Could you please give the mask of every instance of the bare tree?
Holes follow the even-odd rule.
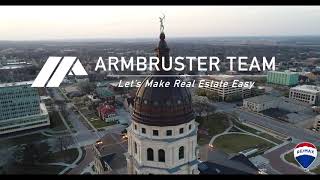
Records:
[[[208,114],[209,106],[209,101],[207,97],[203,96],[199,96],[195,95],[197,96],[193,96],[193,107],[196,113],[201,117],[203,113],[204,113]]]
[[[60,136],[57,138],[58,140],[60,151],[61,152],[62,152],[68,149],[68,148],[72,143],[71,137],[69,136]],[[65,155],[63,158],[66,159]]]
[[[78,86],[81,90],[83,92],[87,94],[90,94],[95,88],[96,87],[94,83],[87,81],[82,81],[84,82],[80,82],[79,81]]]

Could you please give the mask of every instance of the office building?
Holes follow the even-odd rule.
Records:
[[[319,115],[317,116],[316,116],[314,124],[314,127],[317,132],[320,132],[320,115]]]
[[[319,103],[320,87],[311,85],[300,85],[302,86],[298,86],[290,88],[289,98],[297,100],[303,102],[308,103],[312,105],[318,105]]]
[[[233,86],[232,85],[234,80],[238,80],[235,76],[229,75],[218,75],[216,76],[208,77],[201,80],[204,80],[209,83],[213,81],[219,81],[228,82],[228,85],[226,86],[208,86],[198,87],[201,89],[214,92],[219,98],[221,101],[238,100],[242,99],[243,98],[247,98],[253,96],[254,92],[255,89],[250,89],[245,87]]]
[[[280,71],[269,71],[267,74],[267,82],[273,84],[289,86],[292,86],[298,84],[299,80],[299,74],[294,72],[286,71],[282,72]]]
[[[32,82],[18,82],[16,83],[10,83],[0,84],[0,134],[4,134],[16,132],[24,130],[46,126],[50,125],[50,122],[47,110],[44,103],[40,103],[40,97],[36,88],[31,87]]]

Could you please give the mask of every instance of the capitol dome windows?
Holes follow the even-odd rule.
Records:
[[[136,155],[137,153],[137,145],[135,141],[134,143],[134,151]]]
[[[161,148],[158,152],[158,161],[161,162],[165,162],[165,151],[162,149]]]
[[[146,129],[144,128],[141,129],[142,133],[142,134],[146,134]]]
[[[179,149],[179,160],[184,159],[184,148],[182,145]]]
[[[147,160],[149,161],[153,161],[154,159],[154,154],[153,149],[149,148],[147,150]]]
[[[184,128],[180,128],[179,131],[180,134],[183,134],[184,130]]]
[[[166,136],[172,136],[172,130],[167,130],[166,132]]]
[[[158,136],[159,134],[158,130],[153,130],[153,136]]]

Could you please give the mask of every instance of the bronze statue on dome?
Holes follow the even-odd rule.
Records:
[[[160,22],[160,32],[163,33],[164,31],[164,27],[163,22],[165,18],[165,17],[164,13],[162,18],[160,17],[159,16]]]

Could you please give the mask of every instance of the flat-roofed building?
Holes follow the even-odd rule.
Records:
[[[314,105],[318,105],[319,103],[320,87],[311,85],[300,85],[302,86],[298,86],[290,88],[290,91],[289,98]]]
[[[212,81],[219,81],[228,82],[228,85],[226,86],[213,86],[207,87],[209,86],[200,87],[200,89],[202,89],[214,92],[215,93],[219,96],[222,101],[226,101],[229,99],[236,98],[234,97],[242,99],[243,98],[250,97],[252,93],[252,89],[247,88],[243,87],[236,86],[232,86],[234,80],[238,80],[235,76],[229,75],[219,75],[212,77],[208,77],[204,79],[202,79],[209,83]]]
[[[38,89],[31,87],[32,82],[29,81],[25,82],[10,83],[0,84],[0,134],[6,134],[34,128],[37,128],[50,125],[50,122],[47,110],[44,103],[40,103],[40,97],[38,93]]]
[[[291,112],[301,112],[310,113],[312,112],[312,108],[310,104],[292,99],[284,97],[279,97],[268,95],[260,95],[262,96],[257,96],[249,98],[243,100],[243,104],[244,108],[248,109],[248,110],[256,112],[260,112],[268,109],[275,108],[282,109]]]
[[[299,80],[299,74],[295,72],[285,71],[284,72],[280,71],[269,71],[267,74],[267,81],[268,83],[281,85],[290,86],[298,84]]]
[[[316,116],[314,124],[314,127],[316,131],[320,132],[320,115],[319,115],[317,116]]]
[[[261,112],[261,111],[269,109],[274,107],[275,102],[277,101],[277,97],[275,97],[267,95],[260,95],[262,96],[258,96],[246,99],[243,100],[243,106],[248,109],[255,112]]]

